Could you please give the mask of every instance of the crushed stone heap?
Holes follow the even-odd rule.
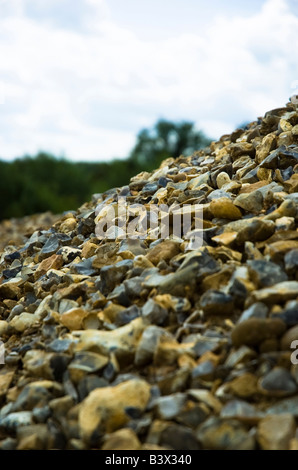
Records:
[[[106,449],[110,450],[167,449],[298,449],[297,425],[298,411],[298,250],[298,112],[289,102],[286,107],[272,110],[243,129],[239,129],[191,156],[165,160],[153,174],[144,172],[131,179],[130,185],[98,194],[76,211],[65,214],[50,227],[25,234],[20,242],[3,246],[0,256],[0,348],[0,449]],[[120,219],[116,204],[121,196],[130,208],[126,216],[132,218],[134,207],[144,207],[148,211],[151,205],[188,206],[192,230],[198,221],[202,246],[192,249],[184,236],[169,235],[168,239],[154,238],[150,229],[143,238],[124,238],[118,224],[118,239],[110,236]],[[95,233],[110,208],[116,212],[105,238]],[[201,206],[201,219],[191,210],[196,204]],[[160,222],[162,211],[154,221]]]

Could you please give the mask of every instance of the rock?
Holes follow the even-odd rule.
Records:
[[[7,369],[4,368],[0,370],[0,397],[6,394],[6,393],[9,388],[15,374],[15,373],[13,370],[11,371]]]
[[[294,300],[287,302],[285,309],[280,313],[274,315],[274,317],[280,318],[289,328],[298,324],[298,301]]]
[[[83,328],[83,322],[85,318],[89,315],[89,312],[88,312],[82,308],[73,308],[69,310],[60,315],[55,316],[55,317],[60,323],[71,331],[74,330],[79,330]]]
[[[261,318],[265,319],[266,318],[269,311],[269,310],[268,306],[261,302],[257,302],[253,304],[249,307],[249,308],[242,312],[242,313],[238,321],[238,323],[239,323],[250,318]]]
[[[152,299],[150,299],[143,305],[141,313],[143,318],[151,323],[155,324],[160,325],[164,324],[168,316],[168,314],[167,310],[162,307]]]
[[[291,276],[295,276],[296,274],[296,279],[297,281],[298,261],[298,248],[294,249],[287,252],[284,258],[285,267],[287,274]]]
[[[5,430],[9,432],[15,432],[19,427],[23,426],[27,426],[31,424],[32,424],[32,412],[28,411],[21,411],[17,412],[11,413],[6,416],[2,417],[0,417],[0,430]]]
[[[287,277],[286,273],[276,264],[268,261],[262,260],[257,260],[253,261],[249,260],[247,263],[250,276],[252,280],[256,285],[259,288],[271,286],[280,282],[286,281]]]
[[[221,172],[217,175],[216,180],[216,182],[219,189],[223,187],[225,185],[231,182],[230,177],[226,172]]]
[[[84,258],[89,259],[87,258],[92,258],[95,254],[98,247],[99,246],[95,244],[90,241],[88,239],[83,245],[81,253],[81,257],[84,259]]]
[[[200,301],[200,305],[202,309],[206,315],[227,315],[232,313],[234,304],[232,296],[220,291],[210,289],[203,294]]]
[[[62,375],[67,366],[69,359],[66,355],[47,352],[39,350],[28,350],[23,359],[23,366],[32,376],[37,377],[42,377],[46,379],[59,379]]]
[[[8,322],[4,320],[0,320],[0,337],[1,337],[5,336],[8,330],[9,326]]]
[[[267,220],[262,220],[254,218],[250,219],[244,219],[226,224],[224,228],[224,232],[237,232],[237,236],[235,241],[239,244],[242,244],[247,241],[256,242],[268,239],[275,231],[275,225],[273,221]]]
[[[106,356],[92,352],[88,351],[83,351],[75,354],[75,356],[68,366],[68,368],[70,375],[72,381],[77,383],[80,379],[82,377],[87,373],[93,373],[98,371],[102,369],[108,364],[109,360]]]
[[[225,404],[225,405],[222,409],[220,414],[221,418],[228,419],[237,419],[244,422],[253,423],[259,420],[262,414],[258,412],[254,406],[242,400],[232,400]]]
[[[202,445],[203,449],[212,450],[251,450],[255,449],[255,440],[252,434],[249,433],[243,425],[236,420],[232,419],[228,421],[217,418],[210,418],[198,428],[196,434],[197,438]]]
[[[253,347],[257,346],[265,340],[278,337],[282,335],[286,328],[285,324],[279,319],[269,318],[270,319],[253,318],[249,318],[236,325],[231,334],[231,338],[234,346],[238,347],[242,345],[252,346]]]
[[[280,344],[281,350],[285,351],[289,351],[291,347],[292,342],[298,339],[298,325],[296,325],[286,331],[281,338]]]
[[[285,281],[276,284],[271,287],[261,289],[252,293],[251,292],[251,297],[252,301],[257,302],[263,302],[266,304],[275,304],[289,300],[298,297],[298,281]]]
[[[20,288],[17,283],[12,281],[8,281],[0,285],[0,300],[5,299],[15,299],[19,297],[20,295]]]
[[[104,430],[109,433],[118,429],[129,421],[129,416],[130,410],[138,410],[139,413],[143,412],[148,402],[150,394],[150,386],[143,380],[131,380],[121,383],[114,387],[106,387],[93,390],[81,404],[79,412],[79,425],[81,438],[87,443],[93,445],[97,444],[101,434]]]
[[[240,398],[247,398],[254,397],[258,393],[257,382],[258,380],[256,376],[249,372],[247,372],[237,377],[227,384],[230,392]]]
[[[152,361],[156,347],[161,336],[167,336],[167,334],[162,328],[155,326],[148,326],[144,331],[140,340],[137,347],[135,357],[135,364],[138,366],[143,366]]]
[[[250,193],[243,193],[237,196],[234,201],[234,204],[248,212],[257,213],[263,210],[263,196],[261,191],[257,190]]]
[[[257,440],[262,450],[289,450],[290,444],[291,439],[295,437],[296,425],[295,420],[292,415],[288,414],[280,414],[278,415],[267,416],[260,421],[258,427],[257,436]]]
[[[172,424],[168,426],[162,431],[160,441],[161,446],[176,450],[200,450],[201,446],[192,432],[189,428],[181,425]]]
[[[40,263],[35,272],[35,279],[39,278],[48,272],[49,270],[54,269],[60,269],[63,265],[63,259],[62,255],[53,254],[53,255],[45,259]]]
[[[172,420],[181,412],[186,401],[186,395],[182,393],[176,393],[171,396],[159,397],[154,402],[154,408],[157,418],[165,420]]]
[[[102,450],[108,451],[131,450],[140,450],[141,446],[141,443],[133,430],[126,428],[114,432],[109,435],[106,439],[101,449]]]
[[[267,374],[259,380],[258,385],[259,391],[266,395],[272,396],[276,396],[280,397],[287,396],[294,394],[297,390],[297,385],[293,377],[289,371],[281,367],[275,367]]]
[[[242,215],[241,212],[233,203],[229,198],[226,198],[222,197],[224,198],[220,198],[212,200],[210,204],[210,212],[211,210],[213,216],[217,218],[221,218],[225,219],[234,220],[240,219]]]
[[[74,335],[79,339],[75,348],[76,351],[90,351],[97,352],[100,354],[107,355],[111,352],[115,352],[117,360],[121,363],[126,363],[132,360],[134,356],[139,340],[143,331],[147,325],[142,318],[137,318],[128,324],[113,331],[99,331],[93,330],[79,331],[75,331]]]
[[[202,389],[189,389],[188,391],[188,395],[193,399],[197,401],[201,402],[205,404],[216,413],[219,413],[222,407],[221,403],[210,391]]]
[[[162,260],[168,262],[173,258],[180,253],[180,250],[179,243],[169,240],[165,240],[154,247],[150,250],[146,256],[149,261],[156,265]]]

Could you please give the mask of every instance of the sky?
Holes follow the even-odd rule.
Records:
[[[230,132],[244,122],[253,121],[270,109],[283,106],[294,93],[298,93],[298,0],[130,0],[0,0],[0,159],[10,160],[27,154],[34,155],[41,150],[76,161],[100,161],[126,157],[136,142],[136,136],[142,128],[151,128],[160,117],[177,122],[184,120],[194,122],[195,126],[213,139]]]

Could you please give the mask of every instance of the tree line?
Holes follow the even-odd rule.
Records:
[[[151,171],[159,166],[164,159],[171,157],[175,158],[181,155],[191,155],[194,151],[209,145],[210,141],[201,131],[197,131],[192,122],[180,122],[176,123],[165,120],[160,120],[150,129],[142,129],[137,136],[135,145],[126,159],[116,159],[106,162],[73,162],[64,158],[58,158],[48,153],[41,152],[34,156],[27,155],[9,162],[0,159],[0,220],[49,211],[57,214],[67,210],[73,210],[90,199],[92,194],[103,192],[110,188],[122,186],[129,183],[130,178],[142,171]]]

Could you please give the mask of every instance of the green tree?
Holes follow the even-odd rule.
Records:
[[[152,129],[145,129],[141,130],[137,137],[137,142],[130,155],[130,159],[147,170],[152,169],[158,166],[163,159],[171,157],[176,158],[183,154],[186,156],[190,155],[195,151],[209,145],[211,141],[202,132],[195,129],[194,123],[183,121],[179,123],[175,123],[167,120],[161,119],[155,125]]]

